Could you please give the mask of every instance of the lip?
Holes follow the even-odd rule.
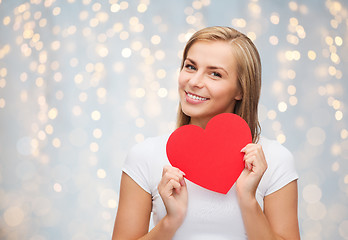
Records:
[[[185,91],[186,97],[186,102],[193,104],[197,104],[205,102],[210,99],[208,98],[206,98],[196,94],[189,92]],[[193,98],[192,96],[196,97],[198,98]]]

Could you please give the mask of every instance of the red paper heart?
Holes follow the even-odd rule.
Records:
[[[212,118],[208,123],[205,130],[195,125],[185,125],[175,130],[170,136],[167,143],[166,150],[168,158],[173,167],[177,167],[185,173],[185,177],[192,182],[205,188],[213,191],[225,194],[228,192],[238,178],[244,168],[243,154],[239,151],[248,144],[252,142],[251,132],[249,126],[242,118],[235,114],[229,113],[222,113]]]

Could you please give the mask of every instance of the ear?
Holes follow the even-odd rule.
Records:
[[[239,91],[239,93],[235,96],[235,100],[241,100],[243,97],[243,95],[241,91]]]

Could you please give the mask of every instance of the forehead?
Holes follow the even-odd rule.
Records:
[[[235,57],[233,53],[233,47],[230,43],[223,41],[196,41],[190,48],[187,53],[187,57],[196,62],[201,64],[214,66],[217,65],[227,68],[235,68],[236,62]]]

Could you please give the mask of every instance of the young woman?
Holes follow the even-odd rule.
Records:
[[[193,124],[204,128],[210,119],[218,114],[228,112],[238,114],[248,123],[252,133],[253,142],[242,149],[244,153],[245,168],[235,184],[226,195],[207,190],[192,183],[184,178],[184,173],[170,165],[166,155],[166,143],[169,136],[150,138],[132,148],[126,160],[122,174],[118,208],[113,235],[113,239],[175,239],[194,240],[210,239],[214,240],[231,239],[255,239],[259,240],[284,239],[300,239],[297,212],[297,174],[295,170],[292,156],[287,149],[276,142],[260,137],[257,109],[261,86],[261,64],[257,49],[248,37],[232,28],[224,27],[209,27],[196,32],[188,42],[184,51],[179,81],[180,104],[178,114],[178,126]],[[151,211],[153,215],[154,227],[149,230]]]

